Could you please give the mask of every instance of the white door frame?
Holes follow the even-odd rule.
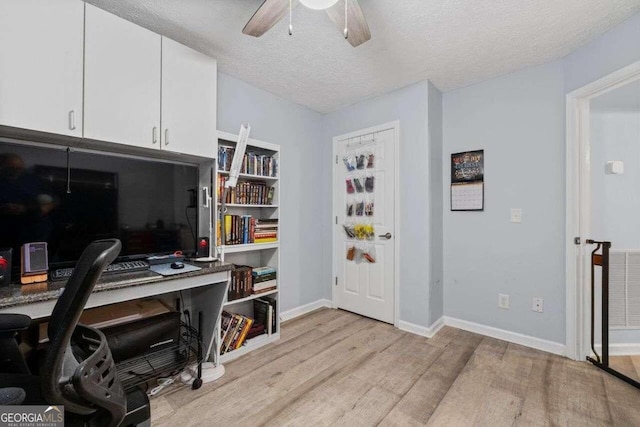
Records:
[[[399,222],[400,215],[399,192],[400,187],[399,172],[399,157],[400,125],[400,121],[394,121],[360,130],[333,137],[332,178],[332,222],[333,226],[332,241],[332,270],[333,274],[331,288],[332,286],[332,302],[333,308],[337,308],[336,299],[337,261],[337,256],[344,255],[335,253],[335,249],[340,229],[340,224],[336,224],[335,220],[338,210],[344,208],[341,202],[337,200],[337,196],[334,192],[335,176],[337,169],[341,163],[336,163],[333,159],[339,158],[338,147],[338,142],[345,139],[354,138],[389,130],[394,130],[394,170],[395,185],[394,192],[394,238],[395,242],[394,247],[394,326],[398,328],[399,320],[399,263],[400,231]]]
[[[590,99],[636,80],[640,79],[640,60],[572,92],[566,96],[566,261],[565,269],[566,277],[566,355],[574,360],[584,360],[590,352],[590,296],[586,289],[586,284],[589,279],[588,267],[583,261],[587,248],[585,242],[590,236],[591,195],[590,182],[591,177],[590,146]],[[573,241],[577,236],[582,240],[577,246]]]

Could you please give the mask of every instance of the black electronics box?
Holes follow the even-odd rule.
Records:
[[[144,299],[142,300],[134,300],[85,310],[80,319],[80,323],[101,330],[105,335],[113,357],[116,363],[148,354],[171,347],[177,347],[180,339],[181,329],[180,313],[169,307],[157,299]],[[40,324],[39,343],[44,345],[47,340],[47,323]]]
[[[12,255],[12,248],[6,248],[4,249],[0,248],[0,286],[9,285],[11,281]]]
[[[115,362],[119,362],[174,346],[179,343],[180,335],[180,313],[176,311],[171,311],[166,313],[120,325],[101,329],[107,338],[108,344]]]

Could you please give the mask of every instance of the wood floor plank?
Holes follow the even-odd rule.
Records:
[[[312,357],[326,348],[330,348],[334,345],[368,328],[372,328],[376,322],[362,318],[345,325],[339,330],[329,335],[324,339],[319,339],[299,348],[283,353],[277,351],[274,357],[267,362],[252,369],[247,369],[243,358],[225,365],[225,375],[219,380],[212,383],[203,385],[199,390],[195,390],[189,393],[179,392],[167,395],[167,399],[175,408],[182,408],[186,405],[198,400],[208,398],[215,393],[219,395],[219,390],[235,390],[244,387],[253,388],[252,382],[271,376],[275,373],[285,371],[290,367]],[[296,344],[292,339],[291,343]]]
[[[426,424],[460,373],[466,365],[483,338],[477,335],[473,347],[473,336],[465,336],[462,346],[449,341],[436,360],[406,393],[398,403],[381,422],[382,426],[400,425],[398,419],[403,424],[407,423],[414,425]]]
[[[620,426],[640,426],[640,390],[609,374],[601,372],[603,378],[607,399],[611,414],[613,425]]]
[[[499,373],[500,360],[490,354],[474,352],[471,357],[460,372],[428,421],[427,425],[439,426],[444,425],[462,425],[466,423],[470,425],[491,425],[489,424],[478,424],[470,421],[475,419],[483,409],[486,397],[491,392],[490,383]],[[491,410],[498,408],[498,405],[492,405]]]
[[[322,309],[281,325],[281,340],[226,365],[227,371],[224,377],[195,391],[182,386],[152,399],[153,425],[161,427],[213,425],[236,426],[422,426],[426,425],[533,426],[640,426],[640,391],[588,364],[445,326],[434,338],[428,339],[401,331],[390,325],[338,310]]]
[[[610,367],[627,376],[638,381],[640,381],[636,367],[633,362],[632,358],[629,356],[617,356],[613,357],[610,357]]]
[[[631,359],[634,366],[636,370],[636,374],[639,379],[638,381],[640,381],[640,355],[635,355],[637,356],[631,356]]]
[[[336,379],[350,375],[368,359],[377,353],[394,344],[403,334],[389,325],[377,323],[373,328],[344,341],[311,359],[291,368],[282,378],[278,378],[276,388],[274,383],[266,395],[259,398],[269,406],[259,411],[249,411],[250,415],[244,417],[242,421],[245,425],[262,425],[290,409],[294,403],[303,399],[305,394],[324,383],[329,379]],[[339,388],[328,394],[347,398],[348,394]]]
[[[379,423],[397,403],[401,397],[396,394],[377,386],[373,386],[359,399],[357,403],[344,412],[333,424],[335,426],[342,426],[346,427],[357,426],[374,426],[379,424]]]
[[[343,330],[343,338],[329,346],[324,341],[318,341],[274,361],[254,371],[249,372],[235,380],[179,407],[169,420],[162,419],[169,425],[177,425],[188,413],[199,413],[208,418],[215,417],[221,425],[238,422],[237,402],[225,397],[231,395],[245,395],[247,390],[251,390],[251,405],[245,405],[242,415],[247,418],[259,413],[266,414],[274,410],[274,405],[287,403],[282,397],[299,387],[303,390],[307,390],[305,383],[315,381],[314,377],[327,375],[330,369],[338,369],[352,360],[365,354],[381,350],[392,344],[402,333],[391,326],[366,319],[360,319],[352,324],[364,321],[367,327],[354,330],[353,325],[347,325]],[[218,402],[215,406],[209,405],[210,401]],[[255,421],[243,425],[256,425]]]

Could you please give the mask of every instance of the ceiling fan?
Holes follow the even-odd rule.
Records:
[[[329,17],[343,33],[344,37],[355,47],[369,40],[371,35],[365,16],[357,0],[265,0],[244,27],[243,33],[256,37],[260,37],[270,29],[285,16],[288,10],[290,20],[289,33],[292,34],[292,10],[299,2],[310,9],[319,10],[326,10]]]

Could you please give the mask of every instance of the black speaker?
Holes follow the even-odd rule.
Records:
[[[9,285],[11,281],[11,276],[12,254],[12,248],[5,249],[0,249],[0,286]]]

